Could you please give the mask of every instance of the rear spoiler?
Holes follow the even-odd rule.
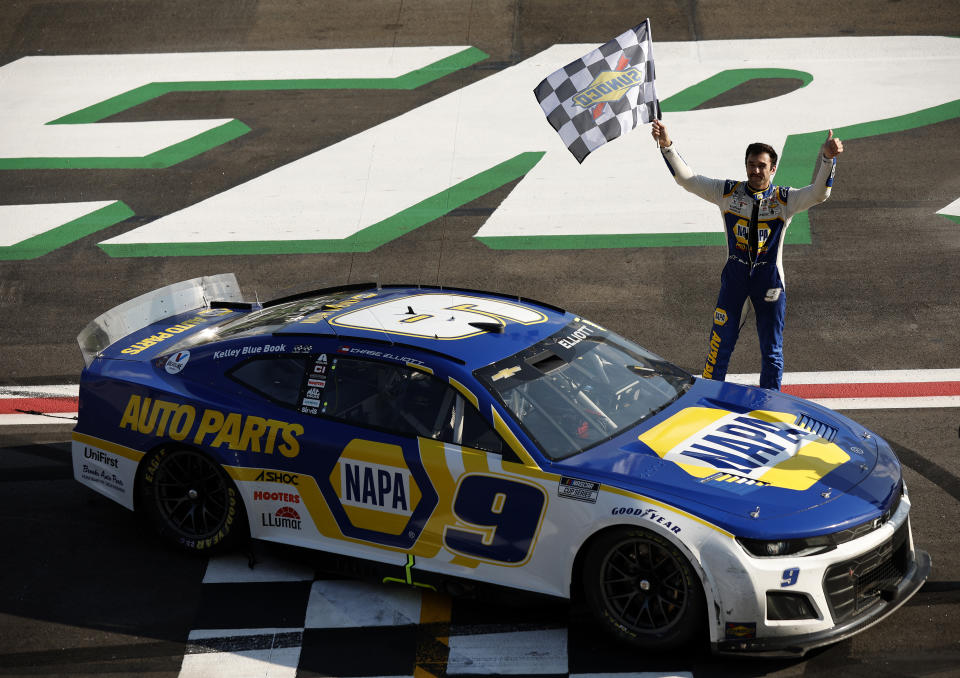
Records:
[[[200,277],[172,284],[127,301],[105,312],[89,323],[76,337],[86,365],[90,365],[94,357],[116,341],[165,318],[210,305],[213,301],[232,302],[242,302],[239,285],[233,273]]]

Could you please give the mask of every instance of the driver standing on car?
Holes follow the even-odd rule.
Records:
[[[786,303],[782,262],[782,244],[792,216],[828,199],[832,187],[837,157],[843,150],[842,142],[830,130],[817,158],[816,175],[811,185],[798,189],[774,185],[772,180],[777,168],[777,152],[767,144],[751,143],[745,153],[747,181],[712,179],[694,174],[676,150],[665,125],[659,119],[652,122],[652,136],[658,142],[662,155],[677,183],[686,190],[718,206],[722,216],[728,251],[728,257],[721,274],[721,285],[713,320],[703,377],[723,381],[739,332],[739,321],[746,298],[750,299],[754,308],[761,354],[760,387],[779,390],[783,371],[782,344]]]

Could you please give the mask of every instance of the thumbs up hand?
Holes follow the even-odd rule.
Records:
[[[843,146],[842,141],[838,138],[834,138],[832,129],[829,130],[827,138],[823,144],[822,149],[822,153],[826,158],[831,159],[843,152]]]

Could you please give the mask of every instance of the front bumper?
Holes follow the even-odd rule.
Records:
[[[838,642],[860,632],[881,621],[894,612],[915,594],[928,578],[931,567],[931,558],[927,552],[920,550],[914,550],[914,559],[894,592],[883,603],[875,605],[860,615],[844,623],[823,631],[799,636],[724,640],[712,644],[713,651],[719,654],[730,654],[779,657],[802,657],[806,652],[822,646]]]

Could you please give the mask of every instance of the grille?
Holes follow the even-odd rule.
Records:
[[[903,496],[903,485],[901,481],[896,490],[892,501],[888,509],[879,518],[867,521],[848,529],[836,532],[831,535],[834,544],[841,544],[861,537],[877,529],[888,522],[898,509]]]
[[[859,615],[881,601],[883,590],[898,585],[907,570],[908,548],[907,540],[908,522],[905,521],[890,540],[863,554],[832,566],[827,571],[824,578],[824,586],[835,622],[840,623]]]
[[[839,431],[834,427],[819,421],[805,414],[799,414],[795,422],[795,425],[811,432],[829,442],[833,442]]]

